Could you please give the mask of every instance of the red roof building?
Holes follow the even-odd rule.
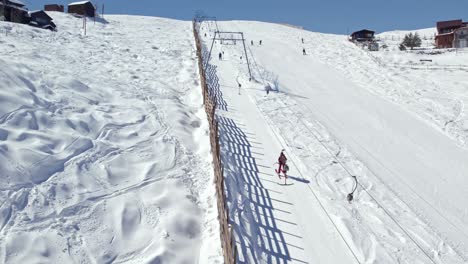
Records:
[[[437,22],[437,28],[438,34],[435,39],[436,44],[437,48],[463,48],[467,46],[468,37],[467,32],[468,22],[464,22],[460,19],[456,20],[444,21]]]
[[[437,28],[438,34],[452,33],[456,28],[457,29],[461,27],[463,27],[464,22],[460,19],[456,20],[444,21],[437,22]]]
[[[47,11],[53,11],[60,12],[64,12],[64,7],[63,5],[55,4],[48,4],[44,6],[44,10]]]

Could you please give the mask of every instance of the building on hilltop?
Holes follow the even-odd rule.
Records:
[[[460,19],[456,20],[444,21],[441,21],[437,22],[437,28],[438,34],[442,34],[451,33],[456,29],[463,27],[464,24],[462,20]]]
[[[74,14],[87,17],[95,17],[96,10],[93,4],[89,1],[79,1],[81,2],[76,2],[68,4],[68,13]]]
[[[63,5],[55,4],[46,4],[48,5],[44,5],[44,9],[45,11],[49,11],[64,12],[64,7]]]
[[[464,48],[468,47],[468,22],[464,22],[460,19],[456,20],[442,21],[437,22],[437,30],[438,34],[435,38],[436,46],[438,48]]]
[[[25,8],[25,4],[18,0],[4,0],[0,1],[0,20],[8,21],[10,22],[27,24],[28,22],[28,11],[26,7]]]
[[[371,30],[365,29],[362,30],[354,32],[350,35],[352,41],[363,42],[375,41],[374,40],[374,36],[375,32]]]
[[[371,51],[378,51],[379,49],[379,44],[376,42],[375,37],[375,31],[364,29],[359,31],[353,32],[350,36],[349,40],[364,48],[366,48]]]
[[[37,10],[39,11],[35,11],[29,12],[30,22],[29,24],[32,26],[41,28],[45,29],[54,30],[56,29],[56,25],[51,21],[53,20],[45,11],[41,10]]]

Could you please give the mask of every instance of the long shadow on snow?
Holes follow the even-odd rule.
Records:
[[[294,246],[287,243],[284,234],[302,238],[297,235],[284,232],[278,228],[277,221],[288,222],[283,220],[274,218],[273,211],[277,210],[288,214],[292,213],[273,207],[272,200],[280,201],[271,197],[270,192],[275,192],[264,187],[260,179],[259,165],[253,155],[264,155],[251,150],[255,148],[259,149],[255,142],[249,142],[248,136],[253,134],[243,131],[245,127],[236,123],[236,121],[218,114],[219,132],[221,151],[221,157],[224,170],[225,184],[229,214],[229,220],[232,225],[236,238],[237,247],[243,256],[241,260],[238,253],[237,263],[250,263],[251,259],[255,263],[287,263],[293,259],[290,255],[288,246]],[[205,72],[209,95],[217,104],[217,108],[228,112],[228,104],[224,99],[216,72],[216,66],[207,63]],[[208,57],[207,47],[203,46],[203,60],[205,63]],[[235,111],[230,108],[230,112]]]
[[[230,219],[234,231],[236,236],[236,241],[239,253],[238,256],[238,263],[250,263],[250,259],[245,256],[249,256],[257,263],[278,263],[286,263],[292,260],[284,235],[285,233],[277,227],[277,221],[283,221],[274,217],[273,212],[280,209],[273,207],[272,202],[271,191],[264,187],[260,178],[258,166],[256,159],[253,155],[252,149],[255,148],[249,141],[247,136],[240,127],[236,125],[235,121],[229,118],[218,116],[220,141]],[[240,253],[244,258],[239,258]]]
[[[208,87],[208,91],[210,98],[216,102],[217,108],[226,111],[228,110],[226,101],[223,99],[223,95],[220,88],[219,81],[216,70],[216,66],[209,63],[206,66],[205,72],[206,82]],[[209,52],[206,51],[206,47],[205,49],[204,47],[202,56],[205,63],[208,58]]]

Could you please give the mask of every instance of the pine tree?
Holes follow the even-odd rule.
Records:
[[[405,36],[401,44],[403,46],[411,48],[412,51],[414,47],[420,47],[422,43],[421,39],[418,33],[412,34],[414,33],[410,33],[406,35]]]

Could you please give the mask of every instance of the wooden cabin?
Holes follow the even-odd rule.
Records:
[[[26,7],[25,8],[25,4],[18,0],[3,0],[5,1],[0,1],[0,15],[1,19],[7,21],[17,23],[27,24],[29,22],[28,19],[28,11]]]
[[[468,23],[464,22],[460,19],[456,20],[442,21],[437,22],[437,28],[438,34],[435,38],[436,46],[438,48],[463,48],[468,46]]]
[[[30,23],[28,23],[32,26],[41,28],[45,29],[54,30],[56,29],[56,25],[54,24],[52,20],[53,20],[46,12],[42,10],[37,10],[39,11],[35,11],[29,12],[30,19]]]
[[[454,37],[454,33],[452,32],[449,33],[439,34],[435,36],[435,43],[437,48],[451,48],[453,47]]]
[[[74,14],[82,16],[91,17],[95,17],[95,13],[96,11],[94,5],[89,1],[82,1],[78,2],[70,3],[68,6],[68,13]]]
[[[46,4],[48,5],[44,5],[44,10],[47,11],[64,12],[64,7],[63,5],[55,4]]]
[[[441,21],[437,22],[437,28],[438,34],[445,34],[454,32],[456,28],[457,29],[463,27],[464,22],[460,19],[456,20],[444,21]]]
[[[351,41],[364,42],[370,42],[374,41],[374,36],[375,32],[371,30],[364,29],[359,31],[354,32],[350,35],[351,39]]]

